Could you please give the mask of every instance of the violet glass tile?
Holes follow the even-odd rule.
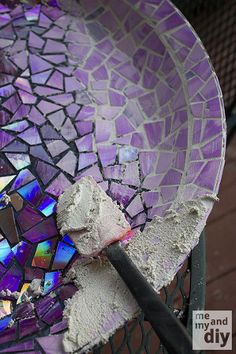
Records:
[[[135,194],[135,190],[127,186],[122,185],[114,182],[112,182],[111,185],[109,192],[109,193],[113,199],[117,201],[123,205],[126,206],[130,200],[134,195]]]
[[[57,197],[64,192],[66,188],[70,187],[71,183],[65,176],[63,173],[60,173],[48,187],[47,187],[46,191],[51,194]]]
[[[91,134],[89,134],[75,141],[77,148],[79,152],[86,152],[93,151],[93,135]]]
[[[24,209],[21,210],[17,217],[17,220],[20,226],[23,231],[26,231],[35,225],[42,221],[42,217],[31,207],[28,205],[26,205]]]
[[[98,154],[103,167],[105,167],[109,165],[114,163],[116,158],[117,148],[114,146],[100,145],[98,148]]]
[[[58,232],[55,221],[53,217],[49,217],[29,230],[24,233],[23,236],[25,239],[33,243],[38,243],[36,242],[42,241],[48,238],[50,238],[57,235],[59,233]]]
[[[9,289],[11,292],[18,291],[20,283],[22,280],[22,272],[15,266],[17,265],[12,265],[6,272],[2,277],[0,281],[0,291],[7,289]]]
[[[19,338],[25,337],[26,336],[30,334],[32,334],[38,331],[39,329],[39,327],[37,323],[37,318],[35,317],[30,317],[32,318],[23,319],[19,321]]]
[[[110,121],[102,120],[97,120],[96,123],[95,136],[96,134],[96,142],[99,143],[104,142],[109,140],[111,133],[113,125],[114,124]]]

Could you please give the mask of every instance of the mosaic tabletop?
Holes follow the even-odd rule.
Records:
[[[68,236],[59,236],[55,220],[55,210],[58,196],[68,187],[83,176],[91,175],[110,196],[122,206],[133,229],[141,228],[156,215],[163,216],[170,207],[174,208],[176,201],[186,201],[207,194],[217,194],[223,166],[225,142],[223,104],[218,81],[199,39],[184,18],[168,0],[85,0],[78,3],[68,2],[61,9],[55,1],[51,1],[50,6],[42,5],[31,6],[11,1],[0,4],[0,201],[0,353],[63,353],[62,336],[67,324],[62,315],[65,300],[73,296],[76,290],[74,284],[63,284],[63,278],[71,265],[79,256]],[[34,279],[38,279],[40,297],[27,291]]]

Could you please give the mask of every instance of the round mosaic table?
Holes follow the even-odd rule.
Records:
[[[58,196],[68,187],[83,176],[92,175],[106,192],[124,208],[128,219],[133,229],[141,229],[156,215],[163,216],[168,209],[175,208],[176,202],[184,202],[206,194],[216,195],[221,177],[224,162],[225,132],[222,96],[217,79],[205,51],[195,33],[183,17],[168,0],[85,0],[78,3],[68,2],[62,9],[52,0],[50,6],[38,5],[33,7],[15,2],[12,8],[0,3],[0,46],[1,52],[0,75],[0,191],[1,195],[0,214],[0,352],[63,353],[62,336],[67,324],[62,315],[65,300],[73,296],[76,290],[73,284],[63,284],[63,277],[78,256],[73,244],[67,235],[59,236],[55,221],[55,209]],[[41,280],[42,295],[25,301],[24,294],[34,278]],[[209,202],[209,209],[202,221],[203,226],[212,206]]]

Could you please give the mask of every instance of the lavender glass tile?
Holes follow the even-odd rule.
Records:
[[[117,149],[115,146],[101,145],[96,149],[98,149],[98,153],[102,166],[105,167],[109,165],[114,163],[116,158],[117,150]]]
[[[97,164],[95,164],[95,165],[87,169],[82,173],[79,174],[75,179],[75,180],[79,180],[81,178],[85,176],[92,176],[94,178],[96,182],[102,182],[103,180],[103,178],[99,168]]]
[[[51,194],[57,197],[64,192],[66,188],[70,187],[71,183],[65,176],[63,173],[60,173],[58,177],[56,177],[52,183],[47,187],[46,191]]]
[[[125,206],[129,203],[130,199],[134,196],[135,192],[135,190],[127,186],[113,182],[112,181],[110,188],[109,193],[112,198],[120,203]]]
[[[79,152],[86,152],[93,151],[93,135],[91,134],[89,134],[75,141],[76,145],[77,148]]]
[[[73,176],[75,175],[75,171],[76,167],[77,159],[75,155],[72,151],[70,151],[57,163],[57,167],[58,167],[69,174]]]

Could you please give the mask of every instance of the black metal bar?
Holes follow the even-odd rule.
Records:
[[[143,311],[146,317],[152,326],[154,330],[170,354],[186,354],[197,353],[192,350],[192,340],[186,329],[182,324],[162,301],[156,292],[143,276],[129,257],[119,243],[115,243],[106,249],[107,256],[111,263],[118,272],[128,287],[134,297]]]
[[[194,310],[204,310],[205,306],[205,300],[206,278],[206,260],[205,239],[205,235],[204,230],[200,237],[199,243],[193,250],[190,257],[191,271],[190,292],[189,301],[187,321],[187,329],[191,334],[192,330],[192,315]]]

